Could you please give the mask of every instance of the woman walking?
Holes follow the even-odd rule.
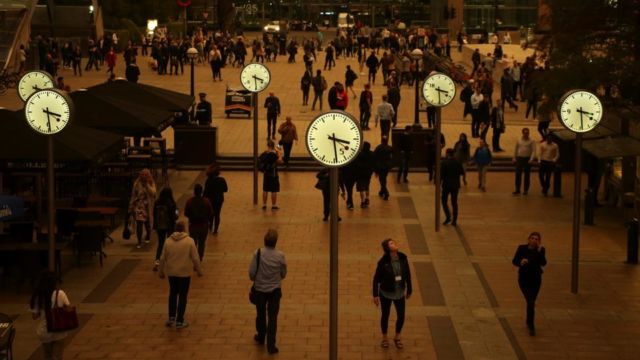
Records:
[[[375,306],[381,306],[381,319],[380,323],[383,338],[381,342],[381,348],[389,348],[389,342],[387,336],[388,322],[392,302],[396,310],[396,319],[394,343],[398,349],[402,349],[401,332],[403,327],[405,315],[405,299],[410,299],[412,292],[411,274],[407,257],[404,253],[400,252],[398,247],[394,240],[390,239],[385,239],[382,243],[384,254],[378,262],[375,274],[373,280],[373,298]]]
[[[134,219],[136,224],[137,248],[141,248],[142,244],[143,225],[146,231],[146,236],[144,240],[145,244],[150,243],[150,237],[151,227],[150,220],[152,213],[152,207],[154,203],[156,192],[156,188],[155,183],[148,169],[143,169],[134,183],[131,197],[129,205],[129,213]]]
[[[488,168],[491,164],[492,160],[492,154],[485,140],[481,139],[480,138],[478,147],[475,151],[472,160],[476,164],[478,173],[478,188],[485,192],[486,190],[486,175]]]
[[[545,252],[545,248],[541,246],[541,234],[537,232],[533,232],[529,235],[527,244],[519,245],[512,261],[513,265],[519,268],[518,284],[526,302],[526,324],[529,330],[530,337],[536,335],[534,323],[535,311],[535,302],[541,286],[541,276],[543,272],[542,267],[547,264]]]
[[[154,204],[153,215],[153,227],[156,231],[158,237],[158,241],[154,266],[153,271],[157,271],[159,265],[159,261],[163,248],[167,236],[173,233],[175,228],[175,223],[178,218],[179,213],[171,188],[165,187],[160,192],[158,198]]]
[[[296,126],[292,122],[291,116],[287,116],[285,122],[280,125],[278,132],[281,136],[280,144],[284,150],[283,162],[284,161],[285,168],[288,168],[291,154],[292,148],[294,141],[298,141],[298,138]]]
[[[466,176],[466,165],[470,159],[470,144],[467,139],[466,133],[461,133],[459,137],[459,141],[455,143],[454,148],[454,156],[455,160],[462,164],[463,168],[465,171],[463,175],[463,182],[465,186],[467,185]]]
[[[213,209],[213,234],[217,234],[220,223],[221,208],[222,208],[224,200],[224,194],[229,190],[225,179],[220,176],[220,169],[218,164],[214,163],[208,168],[207,173],[208,176],[205,185],[203,196],[207,198],[211,204]]]
[[[42,344],[45,360],[63,360],[64,340],[67,336],[67,332],[49,332],[48,327],[46,314],[54,307],[61,307],[70,306],[70,302],[65,292],[58,288],[58,279],[55,273],[48,271],[42,273],[30,301],[30,309],[33,320],[40,320],[36,329],[36,333]]]
[[[301,88],[303,95],[303,106],[307,106],[308,105],[309,95],[311,84],[312,77],[311,76],[309,72],[310,71],[305,71],[305,73],[302,78],[301,81]]]

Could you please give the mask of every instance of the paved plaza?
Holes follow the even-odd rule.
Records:
[[[626,238],[623,209],[605,207],[596,209],[595,226],[582,226],[580,292],[576,295],[570,293],[572,174],[564,174],[562,198],[543,197],[534,173],[530,195],[513,197],[513,173],[490,172],[485,193],[476,188],[476,173],[468,174],[468,186],[461,188],[459,227],[443,226],[439,233],[434,230],[434,188],[423,173],[409,174],[409,184],[391,184],[389,202],[376,197],[377,179],[373,179],[371,207],[348,211],[342,201],[340,211],[339,358],[351,360],[474,359],[637,359],[640,352],[640,269],[625,263]],[[70,253],[63,256],[65,267],[62,287],[80,312],[81,328],[66,339],[65,359],[328,359],[329,224],[322,221],[322,201],[314,173],[281,172],[280,211],[263,210],[252,204],[251,172],[224,172],[230,189],[223,207],[220,234],[208,236],[203,278],[193,277],[186,317],[192,326],[182,330],[165,327],[168,284],[152,271],[156,242],[136,250],[135,240],[123,241],[121,227],[111,234],[115,241],[104,248],[108,256],[102,268],[95,259],[78,266]],[[255,309],[248,301],[248,267],[253,250],[261,246],[266,229],[275,227],[281,235],[276,247],[285,252],[290,269],[284,281],[278,331],[279,354],[272,356],[253,342]],[[415,294],[408,300],[407,317],[403,332],[404,350],[380,348],[379,311],[372,302],[371,285],[376,262],[382,254],[381,240],[392,237],[409,257]],[[239,86],[239,69],[223,68],[224,82],[211,82],[209,67],[197,66],[196,92],[207,92],[213,105],[220,152],[226,156],[251,152],[251,120],[223,118],[224,85]],[[541,232],[548,259],[537,307],[537,337],[530,337],[525,326],[525,305],[517,284],[517,269],[510,263],[517,245],[523,244],[531,231]],[[276,93],[283,105],[283,116],[292,115],[300,135],[316,113],[302,106],[299,81],[304,69],[298,54],[298,64],[287,64],[284,56],[269,65],[274,80],[268,90]],[[19,292],[7,286],[0,290],[0,311],[16,317],[15,358],[33,360],[43,358],[28,307],[29,287],[26,283]],[[196,183],[204,183],[203,171],[170,171],[170,183],[182,210]],[[141,82],[188,93],[189,85],[188,67],[183,76],[158,76],[146,67],[146,58],[140,58]],[[460,132],[469,132],[469,120],[461,120],[462,106],[458,100],[443,111],[443,128],[449,146]],[[535,129],[536,122],[524,119],[524,103],[517,114],[507,109],[507,131],[502,146],[511,151],[523,125]],[[104,70],[75,77],[68,69],[61,73],[73,90],[107,80]],[[400,125],[413,123],[413,88],[403,87]],[[339,59],[337,68],[326,72],[328,82],[343,81],[346,63],[357,69],[356,59]],[[15,109],[20,107],[17,96],[8,94],[0,99],[0,106]],[[372,88],[376,104],[384,90],[380,82]],[[294,155],[307,155],[303,141],[294,146]],[[375,129],[365,135],[365,139],[377,145],[378,133]],[[261,109],[260,139],[265,138],[266,122]],[[357,103],[351,99],[348,110],[357,114]],[[363,75],[355,82],[358,94],[363,84]],[[123,74],[122,60],[119,56],[117,72]],[[170,129],[164,134],[172,140]]]

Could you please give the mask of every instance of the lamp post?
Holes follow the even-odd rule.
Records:
[[[414,110],[414,125],[413,123],[414,128],[421,128],[419,117],[419,73],[420,75],[419,66],[419,62],[423,55],[423,50],[417,48],[410,52],[411,57],[415,62],[414,82],[415,88],[415,94],[414,101],[415,99]]]
[[[194,66],[195,64],[195,60],[198,55],[198,51],[196,48],[192,47],[187,50],[187,56],[190,61],[191,68],[190,89],[190,95],[195,98],[195,76],[194,74],[195,70]],[[194,111],[195,105],[193,108],[192,106],[191,117],[192,122],[194,119]]]

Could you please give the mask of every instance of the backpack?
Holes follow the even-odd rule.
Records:
[[[205,199],[201,197],[193,197],[190,203],[189,221],[192,223],[197,223],[204,222],[208,220],[208,211]]]
[[[171,228],[172,222],[170,211],[167,205],[156,205],[155,210],[155,217],[154,222],[156,229],[161,230],[167,230]]]
[[[259,156],[258,161],[258,170],[264,173],[265,173],[272,170],[274,165],[272,161],[269,161],[268,156],[269,152],[265,151]]]

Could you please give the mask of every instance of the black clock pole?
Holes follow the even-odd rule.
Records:
[[[53,135],[49,135],[48,137],[47,171],[48,201],[48,242],[49,246],[48,257],[48,267],[50,271],[56,271],[55,260],[55,204],[54,167],[54,146]]]
[[[436,108],[435,141],[435,174],[434,178],[435,184],[435,217],[434,215],[435,223],[435,230],[437,233],[440,229],[440,211],[441,203],[440,205],[441,191],[441,165],[441,146],[442,148],[441,139],[441,114],[442,108],[438,106]]]
[[[577,295],[579,284],[579,254],[580,232],[580,219],[581,197],[582,153],[582,133],[576,133],[575,148],[575,161],[574,184],[573,223],[572,259],[571,268],[571,292]]]
[[[258,204],[258,93],[254,91],[253,96],[253,204],[256,205]]]
[[[331,225],[330,234],[330,330],[330,360],[337,360],[338,322],[338,218],[338,176],[339,169],[333,166],[330,170],[330,221]]]

